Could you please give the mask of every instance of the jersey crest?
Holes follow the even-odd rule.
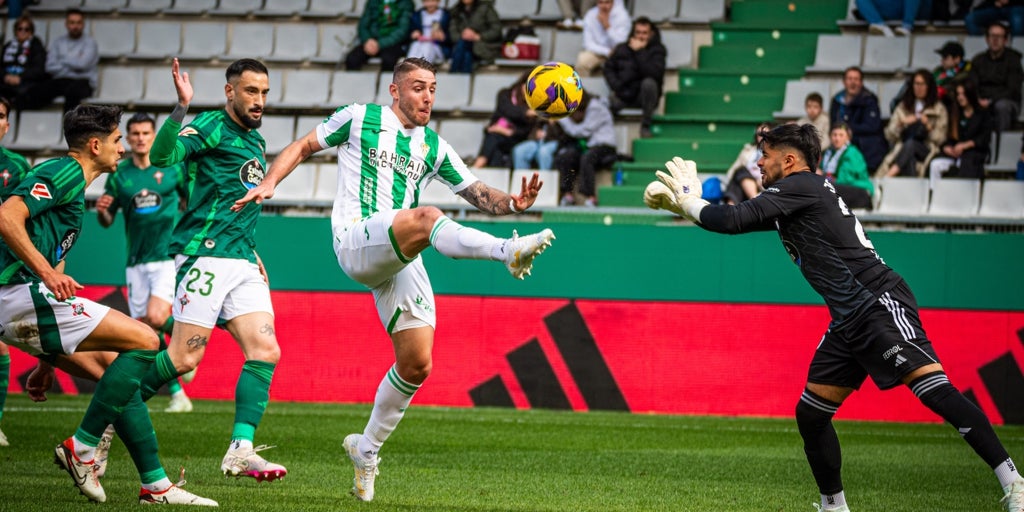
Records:
[[[253,189],[261,183],[265,175],[265,170],[262,163],[256,158],[252,158],[244,163],[240,168],[239,175],[241,183],[248,189]]]
[[[36,183],[30,192],[30,195],[38,200],[48,199],[46,200],[52,199],[52,196],[47,186],[43,183]]]
[[[9,180],[12,176],[8,169],[4,168],[2,172],[0,172],[0,178],[3,178],[3,186],[5,187],[9,184]]]

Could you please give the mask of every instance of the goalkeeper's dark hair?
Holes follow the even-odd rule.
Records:
[[[759,148],[769,147],[773,149],[789,148],[801,154],[812,173],[816,170],[821,157],[820,137],[816,128],[810,124],[799,125],[795,124],[782,124],[762,134],[762,139]]]
[[[107,105],[81,104],[65,114],[63,120],[64,137],[70,150],[81,150],[85,148],[91,138],[105,138],[119,128],[122,111],[120,106]]]

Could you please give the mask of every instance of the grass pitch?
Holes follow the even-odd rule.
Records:
[[[163,414],[168,398],[157,397],[150,403],[164,465],[173,481],[184,465],[188,490],[219,501],[222,510],[257,511],[419,511],[428,512],[541,511],[811,511],[819,496],[802,452],[802,445],[793,419],[763,419],[413,407],[383,449],[375,502],[361,503],[348,495],[353,471],[339,444],[347,433],[362,431],[370,406],[271,402],[255,442],[278,446],[261,454],[288,467],[289,475],[283,481],[259,484],[251,479],[224,478],[218,471],[231,429],[233,402],[197,401],[191,414]],[[844,450],[844,479],[850,507],[856,511],[998,511],[1001,492],[993,475],[948,425],[839,422],[837,427]],[[94,508],[73,487],[69,477],[52,463],[54,445],[75,430],[89,398],[53,395],[47,403],[33,404],[24,396],[9,396],[2,426],[13,446],[0,449],[0,511],[136,510],[139,482],[124,446],[116,440],[104,484],[109,501]],[[996,428],[1011,454],[1024,462],[1024,426]]]

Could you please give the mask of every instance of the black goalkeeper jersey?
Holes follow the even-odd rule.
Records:
[[[878,256],[859,221],[836,193],[833,186],[822,176],[808,171],[794,173],[774,183],[759,196],[735,206],[708,205],[701,212],[699,225],[710,231],[732,234],[763,230],[777,230],[783,245],[808,282],[823,298],[832,315],[832,328],[839,329],[847,322],[855,319],[864,308],[903,279]]]

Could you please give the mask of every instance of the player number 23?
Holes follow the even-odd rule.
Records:
[[[194,268],[189,270],[187,277],[186,288],[187,292],[198,293],[203,296],[209,296],[212,290],[215,274],[208,272],[204,272]]]

